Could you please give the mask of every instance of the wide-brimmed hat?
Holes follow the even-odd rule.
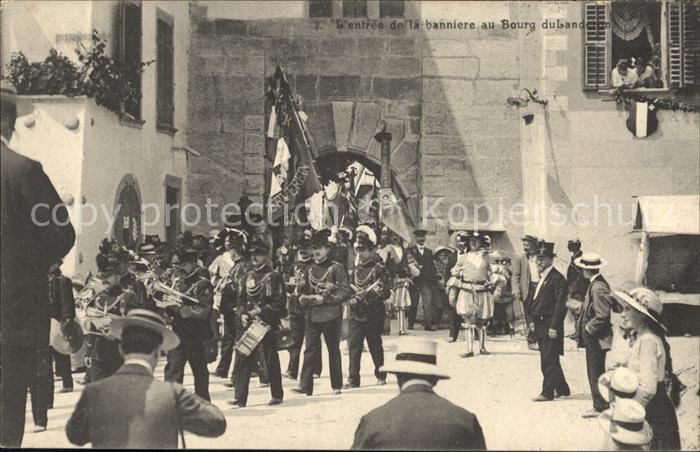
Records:
[[[627,292],[619,291],[614,291],[614,294],[618,301],[629,305],[656,323],[666,332],[668,331],[661,321],[661,313],[663,309],[663,305],[660,299],[656,293],[649,289],[644,287],[638,287]]]
[[[161,335],[163,339],[160,349],[163,351],[167,351],[171,350],[179,345],[180,341],[179,337],[167,327],[163,318],[156,313],[145,309],[140,309],[136,308],[129,311],[126,316],[113,318],[110,327],[110,334],[120,340],[124,328],[127,326],[136,326],[151,330]]]
[[[455,242],[458,243],[465,243],[469,241],[469,237],[470,237],[469,233],[466,231],[459,231],[455,236]]]
[[[542,242],[538,242],[538,247],[537,251],[536,256],[547,257],[555,257],[557,253],[554,253],[554,249],[555,243],[553,242],[548,242],[544,241]]]
[[[338,228],[337,233],[342,233],[346,234],[349,239],[352,240],[353,236],[354,236],[353,231],[349,228],[345,226],[342,226]]]
[[[33,109],[32,104],[25,99],[18,96],[16,87],[8,79],[2,79],[0,82],[0,102],[13,104],[16,109],[16,116],[19,117],[32,113]]]
[[[398,343],[396,357],[381,367],[380,371],[389,373],[400,374],[413,374],[430,376],[441,379],[447,379],[451,377],[437,366],[437,342],[432,340],[421,338],[403,338]]]
[[[612,407],[604,412],[598,417],[600,425],[606,434],[619,443],[630,445],[644,445],[651,442],[653,435],[652,429],[649,424],[645,419],[646,413],[644,407],[638,402],[632,399],[618,399]]]
[[[625,367],[619,367],[604,373],[598,378],[598,388],[603,398],[612,403],[613,395],[617,398],[632,398],[635,396],[640,384],[640,380],[636,373]]]
[[[138,254],[143,255],[153,255],[156,253],[156,249],[154,245],[152,244],[144,244],[139,247],[139,249]]]
[[[579,257],[574,260],[574,264],[578,267],[582,269],[588,269],[590,270],[599,269],[607,265],[607,260],[603,259],[598,255],[594,253],[585,253]]]
[[[413,231],[413,235],[417,237],[421,237],[426,236],[428,231],[424,229],[418,228]]]
[[[436,248],[434,252],[434,256],[436,257],[443,253],[453,253],[455,250],[452,248],[444,246],[440,246]]]

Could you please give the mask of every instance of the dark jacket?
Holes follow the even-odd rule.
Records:
[[[380,256],[374,253],[366,261],[360,262],[355,266],[351,283],[356,288],[365,291],[363,297],[354,296],[355,302],[351,301],[349,313],[349,318],[359,321],[367,321],[368,317],[372,317],[383,316],[385,312],[384,302],[390,295],[390,281],[385,267]]]
[[[48,312],[48,285],[47,274],[50,265],[62,258],[69,252],[75,240],[75,232],[70,222],[67,211],[55,189],[39,163],[16,153],[2,143],[0,152],[1,188],[0,213],[1,222],[0,229],[0,299],[1,339],[2,343],[34,347],[48,342],[49,317]],[[55,212],[56,221],[52,221],[52,212]],[[33,209],[36,222],[31,218]]]
[[[265,264],[261,268],[249,270],[245,277],[239,289],[237,313],[240,316],[256,308],[261,310],[260,318],[273,328],[280,324],[280,319],[286,316],[286,289],[282,276],[269,265]]]
[[[59,273],[57,274],[49,274],[49,313],[50,317],[59,321],[75,318],[75,304],[72,285],[72,281],[68,278]]]
[[[585,296],[581,314],[578,320],[577,328],[578,336],[578,345],[582,347],[584,346],[583,334],[585,329],[592,337],[598,340],[602,349],[609,350],[612,344],[611,311],[616,302],[613,296],[608,283],[602,276],[598,276],[590,284]]]
[[[479,423],[475,415],[437,395],[430,387],[423,385],[413,385],[401,391],[399,395],[382,406],[373,410],[362,418],[356,430],[352,449],[417,450],[486,450],[485,440]]]
[[[306,311],[306,317],[314,322],[319,318],[324,318],[328,321],[340,318],[342,313],[342,304],[351,298],[353,291],[349,283],[347,273],[344,267],[329,258],[320,263],[313,262],[310,267],[307,273],[307,279],[301,288],[300,294],[322,295],[325,301],[319,305],[310,305]],[[316,285],[313,281],[317,281]]]
[[[210,281],[208,271],[202,267],[197,267],[193,272],[179,279],[176,289],[182,293],[186,294],[198,300],[198,304],[185,303],[184,307],[180,308],[168,308],[169,311],[174,314],[173,326],[173,330],[179,337],[182,343],[204,342],[212,338],[213,334],[210,318],[212,312],[213,300],[213,288]],[[187,309],[191,315],[187,317],[182,316],[183,309]]]
[[[424,251],[422,256],[418,250],[417,245],[411,244],[405,251],[413,256],[420,270],[420,274],[413,278],[414,283],[420,285],[428,285],[433,286],[437,284],[437,271],[435,267],[432,250],[424,246]]]
[[[113,376],[86,386],[66,427],[66,433],[70,443],[81,446],[90,443],[95,448],[176,448],[178,443],[178,423],[184,430],[200,436],[215,437],[222,435],[226,429],[226,420],[218,408],[198,396],[187,391],[179,384],[156,380],[145,367],[135,364],[124,364]]]
[[[574,263],[574,260],[582,255],[582,251],[580,251],[571,257],[571,261],[567,270],[567,274],[566,276],[569,289],[569,297],[581,301],[583,301],[587,291],[589,284],[588,280],[583,275],[581,269],[577,268]]]
[[[546,324],[548,329],[552,329],[557,331],[557,344],[559,349],[559,353],[563,355],[563,325],[566,312],[566,302],[568,295],[568,286],[565,278],[556,268],[552,267],[542,283],[539,291],[532,301],[529,312],[529,316],[535,321],[536,325],[538,320]]]
[[[307,273],[313,261],[311,257],[306,260],[297,259],[293,266],[292,271],[294,277],[295,287],[290,286],[286,288],[290,291],[287,296],[288,304],[287,308],[290,315],[298,316],[304,314],[304,308],[299,301],[300,288],[307,279],[308,278]]]

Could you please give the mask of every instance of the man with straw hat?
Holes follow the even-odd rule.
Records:
[[[588,289],[585,294],[583,306],[577,322],[577,341],[579,347],[585,347],[586,357],[587,373],[593,401],[593,408],[585,413],[582,417],[595,417],[609,406],[598,390],[598,379],[605,371],[605,363],[606,355],[612,344],[611,312],[616,303],[613,296],[609,285],[599,270],[606,265],[606,261],[594,253],[585,253],[574,260],[574,264],[580,269],[584,278],[590,281]]]
[[[373,410],[362,418],[356,430],[352,449],[415,450],[486,450],[484,437],[479,423],[475,415],[437,395],[433,390],[438,381],[450,378],[437,364],[437,342],[427,338],[402,338],[398,344],[396,358],[382,366],[381,371],[395,374],[400,390],[400,394],[382,406]]]
[[[31,105],[18,97],[15,87],[7,80],[0,80],[0,143],[2,196],[0,203],[0,245],[2,249],[0,268],[0,297],[2,301],[0,312],[0,366],[2,370],[2,379],[0,383],[0,446],[21,447],[24,429],[27,388],[37,378],[45,378],[48,374],[50,354],[49,349],[49,336],[50,326],[47,273],[51,264],[63,258],[73,246],[75,234],[66,208],[40,163],[18,154],[8,146],[14,131],[16,118],[31,113]]]
[[[146,309],[133,309],[124,317],[113,319],[110,333],[121,340],[121,348],[124,355],[124,364],[113,376],[86,386],[66,427],[66,433],[70,443],[81,446],[90,443],[95,448],[177,448],[179,432],[184,445],[183,429],[201,436],[214,437],[222,435],[226,429],[226,420],[218,407],[187,391],[179,384],[156,380],[153,375],[158,359],[159,351],[170,351],[179,344],[179,337],[169,329],[160,315]]]

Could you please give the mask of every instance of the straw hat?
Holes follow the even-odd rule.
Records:
[[[574,260],[574,264],[578,267],[582,269],[587,269],[592,270],[599,269],[607,265],[607,261],[603,259],[595,253],[585,253],[579,257]]]
[[[447,379],[451,377],[441,370],[437,365],[437,342],[428,339],[418,338],[404,338],[399,341],[397,348],[397,353],[395,359],[388,362],[381,367],[380,371],[389,373],[400,374],[413,374],[431,376],[440,379]]]
[[[638,287],[628,292],[614,291],[614,294],[618,301],[628,304],[633,308],[643,314],[656,323],[667,333],[666,327],[661,322],[661,313],[663,309],[663,305],[660,299],[656,293],[649,289],[644,287]]]
[[[639,378],[636,373],[625,367],[618,367],[601,375],[598,380],[598,388],[603,398],[609,402],[612,402],[612,395],[614,394],[615,398],[633,398],[638,390],[640,383]]]
[[[165,322],[161,316],[149,310],[136,308],[129,311],[127,315],[122,317],[117,317],[113,319],[110,325],[110,334],[115,337],[120,339],[124,328],[127,326],[136,326],[151,330],[161,335],[163,339],[160,349],[163,351],[168,351],[178,346],[180,342],[179,337],[166,326]]]
[[[8,79],[2,79],[0,82],[0,101],[3,103],[9,103],[15,105],[17,113],[16,116],[19,117],[32,113],[33,109],[32,104],[25,99],[18,97],[16,88]]]
[[[653,435],[651,427],[645,419],[646,413],[644,407],[638,402],[632,399],[619,399],[613,407],[602,413],[598,419],[601,427],[611,438],[620,443],[628,445],[644,445],[651,442]]]

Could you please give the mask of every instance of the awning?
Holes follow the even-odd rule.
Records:
[[[638,197],[638,202],[634,227],[634,231],[643,231],[653,234],[671,234],[700,235],[700,195],[684,195],[682,196],[650,196]]]

